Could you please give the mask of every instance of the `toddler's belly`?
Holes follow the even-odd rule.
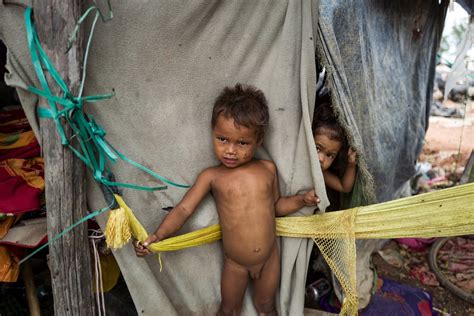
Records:
[[[232,265],[237,267],[237,269],[242,269],[246,270],[251,278],[256,280],[260,279],[261,275],[265,269],[272,269],[272,267],[279,266],[279,262],[276,263],[274,262],[279,260],[278,249],[276,239],[275,239],[271,247],[269,255],[262,261],[264,262],[259,261],[258,263],[250,263],[247,261],[237,261],[231,258],[224,254],[225,265]],[[272,273],[276,273],[275,269]]]
[[[224,253],[226,257],[231,259],[242,266],[249,267],[265,263],[271,253],[276,241],[274,231],[267,232],[266,234],[262,235],[247,234],[247,236],[241,236],[241,238],[234,238],[237,236],[233,236],[230,238],[225,238],[227,237],[224,231],[223,232],[222,238],[223,242]]]

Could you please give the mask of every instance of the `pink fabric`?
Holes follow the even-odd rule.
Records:
[[[409,247],[410,249],[418,251],[422,251],[424,250],[436,240],[436,238],[427,238],[429,239],[421,238],[397,238],[399,239],[395,239],[401,244],[403,244]]]

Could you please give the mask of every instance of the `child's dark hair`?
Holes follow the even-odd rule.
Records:
[[[331,166],[334,171],[343,171],[347,161],[347,152],[349,148],[346,133],[339,123],[332,109],[330,95],[328,94],[319,99],[316,105],[313,119],[312,128],[313,135],[323,134],[333,140],[339,141],[341,144],[341,148],[338,155],[336,163]]]
[[[336,140],[344,144],[346,143],[346,138],[345,133],[338,122],[332,111],[330,103],[321,103],[315,110],[315,112],[312,127],[313,135],[315,135],[322,132],[324,128],[324,134],[331,139]]]
[[[243,85],[238,83],[233,87],[226,87],[217,98],[214,105],[211,122],[212,129],[215,127],[219,115],[222,115],[227,118],[232,118],[235,124],[249,128],[256,127],[256,134],[258,141],[262,140],[269,122],[269,112],[266,99],[262,91],[250,85]]]

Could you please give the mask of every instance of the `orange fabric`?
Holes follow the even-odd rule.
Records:
[[[19,176],[30,186],[38,189],[43,190],[45,185],[43,176],[44,164],[44,160],[41,156],[36,158],[26,159],[9,159],[0,162],[0,167],[3,167],[10,176]]]
[[[15,221],[16,216],[7,216],[4,220],[0,220],[0,239],[2,239],[8,232],[8,231]]]
[[[0,282],[16,282],[18,278],[19,272],[19,258],[14,255],[4,246],[0,246]]]
[[[8,134],[0,133],[0,149],[13,149],[22,147],[36,141],[35,134],[34,136],[33,131],[25,131],[27,132],[20,133]]]

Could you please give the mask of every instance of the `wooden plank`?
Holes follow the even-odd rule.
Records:
[[[85,168],[81,161],[75,157],[71,151],[62,145],[53,121],[49,119],[42,119],[40,123],[41,145],[45,160],[45,173],[48,233],[50,240],[64,229],[87,214],[86,207],[84,174]],[[95,315],[92,282],[92,273],[87,228],[87,224],[82,224],[49,246],[50,253],[49,262],[51,273],[54,301],[55,315]],[[65,82],[73,93],[79,89],[83,49],[81,31],[71,50],[65,55],[68,37],[81,13],[81,0],[56,1],[52,0],[35,0],[33,4],[35,24],[43,48]],[[48,107],[45,100],[41,99],[38,105]],[[70,129],[66,129],[67,135],[71,135]],[[53,92],[58,93],[58,89],[54,87]]]

